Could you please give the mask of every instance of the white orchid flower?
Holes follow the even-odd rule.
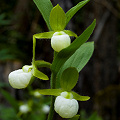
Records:
[[[73,99],[73,97],[72,93],[64,92],[62,92],[61,95],[56,97],[55,104],[54,103],[55,111],[63,118],[71,118],[77,114],[79,106],[77,100]]]
[[[19,111],[22,113],[28,113],[30,111],[30,107],[26,104],[24,104],[19,107]]]
[[[17,70],[16,70],[10,73],[8,77],[9,78],[9,82],[12,87],[18,89],[26,88],[30,82],[31,79],[33,75],[32,74],[32,66],[25,65],[25,66],[22,67],[24,68]]]
[[[69,35],[62,31],[58,32],[55,32],[52,37],[51,40],[51,45],[53,49],[57,52],[58,52],[67,47],[71,44],[71,41]]]
[[[47,112],[48,114],[50,110],[50,106],[49,105],[45,105],[42,107],[42,111],[47,114]]]

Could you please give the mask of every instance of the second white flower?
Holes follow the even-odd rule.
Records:
[[[65,48],[69,46],[71,42],[69,35],[62,31],[58,32],[55,32],[52,37],[51,40],[51,45],[53,49],[57,52],[58,52]]]
[[[77,114],[79,106],[78,107],[78,103],[77,100],[76,100],[71,97],[74,97],[68,94],[70,93],[64,92],[60,94],[62,95],[60,96],[58,96],[55,101],[54,108],[55,106],[55,111],[63,118],[71,118]]]

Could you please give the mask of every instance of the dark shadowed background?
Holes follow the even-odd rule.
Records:
[[[95,42],[95,48],[94,53],[88,64],[86,65],[80,73],[79,81],[74,90],[78,93],[82,95],[87,95],[91,97],[90,101],[84,102],[80,102],[81,120],[85,120],[95,112],[104,120],[120,120],[120,58],[120,0],[91,0],[87,5],[78,11],[69,23],[66,29],[68,29],[80,35],[92,22],[96,17],[97,24],[93,34],[89,40]],[[44,21],[42,16],[33,1],[29,0],[0,0],[0,89],[7,91],[17,100],[27,100],[28,89],[22,90],[16,90],[11,87],[8,82],[8,74],[12,71],[21,68],[24,64],[30,65],[32,60],[32,34],[48,31],[48,29]],[[50,40],[37,40],[36,51],[36,59],[52,62],[53,56],[53,51],[50,44]],[[58,3],[64,10],[66,12],[72,7],[82,0],[51,0],[54,6]],[[49,88],[49,81],[43,81],[36,79],[32,85],[32,89],[39,88]],[[10,107],[11,106],[4,96],[0,92],[0,106]],[[50,77],[50,69],[43,69],[43,73],[44,72]],[[10,120],[9,118],[3,119],[0,113],[0,120]],[[60,118],[55,114],[55,120]],[[101,120],[99,119],[88,119],[91,120]],[[86,117],[82,119],[82,115]],[[3,109],[0,107],[0,111]]]

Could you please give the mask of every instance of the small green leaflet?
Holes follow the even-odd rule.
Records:
[[[66,23],[66,17],[65,13],[61,7],[57,4],[52,10],[50,14],[50,24],[53,31],[60,31],[64,30]]]
[[[65,69],[62,74],[61,77],[60,84],[62,89],[66,91],[71,91],[71,88],[72,90],[75,86],[78,80],[79,74],[76,68],[72,67],[68,67],[70,68]]]
[[[33,65],[33,75],[38,78],[44,80],[49,80],[48,76],[43,73],[37,69],[37,67]]]
[[[82,96],[80,95],[75,92],[71,91],[72,95],[73,93],[73,98],[79,101],[86,101],[90,99],[90,97],[88,96]]]

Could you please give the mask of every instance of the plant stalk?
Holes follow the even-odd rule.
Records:
[[[49,115],[48,114],[48,119],[46,120],[52,120],[53,118],[54,112],[54,108],[55,96],[51,96],[51,103]],[[50,80],[51,84],[51,89],[55,89],[56,87],[56,74],[52,73],[51,76],[51,82]],[[54,60],[55,58],[57,54],[58,53],[54,51]]]
[[[51,103],[49,115],[48,114],[48,119],[46,120],[52,120],[53,118],[54,112],[54,108],[55,96],[51,96]],[[55,87],[56,75],[55,76],[52,72],[51,79],[51,89],[55,89]]]

